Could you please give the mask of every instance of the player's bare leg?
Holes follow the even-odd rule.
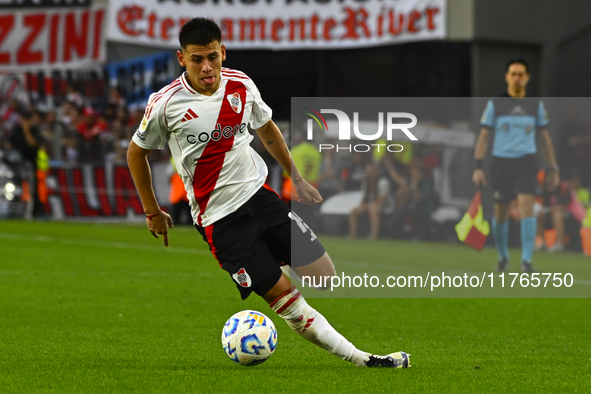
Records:
[[[508,246],[508,237],[509,225],[508,221],[509,217],[510,207],[510,203],[502,203],[496,202],[494,205],[494,217],[492,221],[492,230],[496,248],[498,253],[498,258],[499,258],[497,270],[503,272],[507,270],[509,261]]]
[[[556,232],[556,240],[553,246],[548,250],[551,252],[557,252],[562,251],[564,247],[563,242],[565,230],[564,217],[564,209],[561,204],[557,204],[550,207],[550,211],[552,220],[552,225]]]
[[[312,263],[304,266],[292,268],[288,266],[282,266],[281,268],[284,273],[291,278],[291,280],[302,284],[303,278],[309,286],[314,287],[318,290],[324,291],[328,289],[328,284],[331,283],[331,277],[337,274],[333,262],[326,251],[324,255]]]
[[[355,346],[334,329],[320,313],[308,305],[303,297],[296,288],[291,286],[291,281],[283,274],[276,285],[263,296],[273,310],[287,322],[291,329],[307,340],[337,356],[358,366],[373,367],[407,368],[409,364],[409,355],[403,352],[398,352],[385,356],[378,356],[358,350]]]
[[[320,258],[308,265],[292,268],[299,278],[305,277],[310,278],[312,283],[323,284],[317,289],[322,290],[326,290],[327,287],[324,284],[330,281],[330,277],[334,276],[336,272],[334,265],[329,255],[325,252]]]
[[[543,206],[537,216],[537,222],[536,241],[534,251],[538,251],[543,250],[546,248],[544,232],[545,232],[545,214]]]
[[[352,238],[356,238],[357,236],[357,228],[358,218],[359,216],[367,211],[368,207],[366,204],[362,204],[362,205],[358,207],[353,209],[353,210],[349,215],[349,237]]]
[[[291,281],[284,273],[280,278],[278,282],[262,297],[266,302],[270,304],[279,297],[285,293],[290,291],[292,286]]]
[[[370,235],[370,239],[377,239],[379,235],[380,224],[381,216],[381,206],[375,203],[371,203],[369,207],[369,211],[370,227],[371,230]]]
[[[517,198],[518,208],[520,219],[520,226],[522,249],[522,259],[521,268],[522,272],[533,272],[533,267],[531,263],[533,250],[535,246],[535,238],[537,226],[533,206],[534,208],[535,197],[530,194],[518,194]]]

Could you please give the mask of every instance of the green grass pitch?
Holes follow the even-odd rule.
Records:
[[[516,392],[589,392],[591,388],[591,303],[589,298],[568,299],[418,298],[309,298],[309,303],[324,314],[334,327],[361,349],[382,354],[402,350],[413,354],[409,370],[365,369],[355,367],[302,340],[255,295],[242,302],[228,275],[220,269],[195,229],[177,227],[170,232],[170,248],[165,248],[143,226],[124,224],[41,223],[0,221],[0,393],[54,392],[59,393],[127,392],[210,393],[252,393],[437,392]],[[241,367],[227,358],[220,345],[221,328],[228,317],[242,309],[257,309],[272,318],[278,330],[278,348],[270,360],[256,367]],[[372,251],[395,249],[401,265],[418,264],[429,265],[434,258],[449,259],[457,270],[485,271],[495,267],[495,250],[487,249],[479,254],[463,246],[379,240],[371,245]],[[536,253],[533,260],[541,272],[559,269],[574,271],[575,277],[591,283],[591,258],[579,255]],[[368,254],[364,243],[320,236],[339,270],[351,269],[353,263]],[[511,250],[513,261],[518,261],[518,250]]]

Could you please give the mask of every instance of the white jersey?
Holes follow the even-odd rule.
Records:
[[[163,149],[167,141],[178,172],[183,181],[191,207],[194,222],[203,227],[210,225],[238,209],[264,184],[268,171],[264,161],[249,145],[254,137],[248,132],[247,122],[254,129],[260,128],[271,119],[272,111],[263,101],[257,88],[251,79],[242,72],[222,67],[219,89],[211,96],[202,95],[193,89],[185,78],[186,73],[158,92],[151,95],[141,124],[133,137],[133,142],[145,149]]]

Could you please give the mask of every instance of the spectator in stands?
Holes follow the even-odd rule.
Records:
[[[330,149],[322,152],[322,160],[319,171],[318,180],[318,190],[325,201],[326,199],[338,193],[342,190],[342,185],[340,177],[337,175],[340,173],[341,167],[340,155],[337,155],[335,149]],[[326,143],[331,143],[330,141]]]
[[[62,139],[62,160],[66,163],[72,165],[78,163],[78,159],[79,155],[78,146],[79,145],[78,141],[79,137],[77,131],[72,129],[66,129],[64,135]]]
[[[591,136],[590,132],[581,120],[579,107],[573,107],[569,109],[568,119],[561,131],[560,138],[560,158],[564,173],[569,173],[576,171],[582,175],[581,181],[584,186],[591,186],[591,171],[589,171],[591,164]]]
[[[120,89],[117,87],[115,87],[110,89],[108,104],[113,106],[116,108],[126,108],[127,106],[126,100],[121,93]]]
[[[18,111],[19,107],[19,103],[15,98],[6,102],[4,101],[0,102],[0,118],[6,130],[12,130],[14,126],[20,122],[20,117]]]
[[[133,127],[135,132],[135,130],[142,121],[144,113],[144,108],[142,108],[136,107],[130,111],[128,119],[128,126]]]
[[[79,121],[80,114],[76,105],[68,101],[64,101],[58,113],[58,118],[59,120],[65,128],[75,128]]]
[[[568,240],[570,247],[578,249],[580,224],[584,219],[586,215],[585,209],[578,197],[578,192],[581,187],[580,178],[576,170],[572,169],[565,174],[565,178],[555,189],[546,183],[546,174],[544,170],[540,170],[538,174],[538,181],[542,189],[542,195],[536,199],[536,207],[539,211],[537,215],[538,221],[535,250],[542,250],[546,249],[551,252],[562,252]]]
[[[411,195],[411,191],[409,187],[409,173],[407,167],[399,160],[392,155],[386,154],[381,157],[381,164],[385,170],[393,186],[392,191],[395,202],[396,210],[400,212],[407,206]]]
[[[38,153],[44,144],[39,128],[39,115],[26,109],[21,109],[19,121],[12,129],[9,142],[12,148],[20,152],[24,161],[26,162],[32,171],[32,184],[28,185],[31,192],[31,197],[33,200],[33,218],[42,218],[45,214],[44,208],[40,201],[37,184],[37,165]]]
[[[116,110],[116,119],[121,120],[122,124],[128,127],[134,128],[134,132],[136,127],[137,129],[137,124],[132,124],[130,120],[129,112],[128,112],[127,108],[123,107],[118,107]]]
[[[5,128],[3,120],[2,120],[0,116],[0,151],[1,151],[6,148],[6,146],[8,143],[7,138],[7,134],[8,134]]]
[[[426,175],[423,163],[420,159],[413,159],[409,169],[410,175],[409,190],[408,215],[411,220],[411,227],[413,228],[415,239],[420,240],[428,239],[431,225],[431,217],[438,204],[438,200],[432,179]]]
[[[119,119],[115,119],[111,124],[111,130],[113,135],[112,146],[112,152],[108,156],[107,160],[111,161],[122,162],[126,163],[126,157],[127,151],[131,138],[131,134],[128,129],[122,123]]]
[[[80,159],[81,161],[90,163],[95,162],[102,162],[104,156],[102,148],[101,137],[100,135],[108,130],[108,124],[102,119],[100,119],[95,111],[92,107],[86,107],[82,114],[82,121],[78,124],[77,129],[80,136],[79,143]]]
[[[349,161],[343,168],[341,172],[341,177],[344,190],[349,191],[357,191],[361,189],[366,176],[366,165],[371,159],[371,155],[368,153],[354,151],[349,157]]]
[[[84,103],[84,100],[82,95],[77,90],[72,82],[69,82],[66,87],[66,101],[67,101],[73,104],[78,107],[83,107]]]
[[[62,123],[58,121],[58,114],[54,111],[48,111],[44,121],[41,126],[41,133],[44,139],[48,143],[47,151],[49,159],[59,161],[63,160],[63,140],[65,132],[65,128]]]
[[[390,211],[393,204],[391,196],[391,192],[390,183],[387,177],[382,174],[382,170],[380,166],[370,162],[365,166],[365,180],[362,187],[363,193],[362,203],[349,214],[349,234],[350,238],[357,238],[358,221],[360,216],[367,213],[369,217],[370,227],[370,239],[378,239],[382,213]]]
[[[107,122],[111,123],[112,122],[117,118],[117,108],[116,106],[112,104],[108,104],[105,109],[104,116]]]

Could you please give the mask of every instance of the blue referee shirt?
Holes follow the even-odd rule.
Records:
[[[501,158],[516,158],[536,153],[536,147],[535,130],[547,127],[549,123],[548,114],[541,99],[527,98],[498,97],[489,100],[481,118],[481,126],[494,130],[494,135],[492,155]]]

